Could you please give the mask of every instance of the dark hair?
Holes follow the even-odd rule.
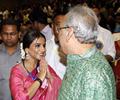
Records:
[[[22,40],[23,44],[23,49],[28,48],[29,48],[32,42],[37,38],[43,37],[45,40],[46,42],[46,40],[45,36],[41,33],[33,29],[29,29],[26,33],[23,38],[23,42]]]
[[[59,11],[59,10],[55,12],[52,18],[53,21],[57,16],[62,15],[68,14],[66,13],[68,12]]]
[[[53,17],[52,15],[52,19],[53,21],[55,17],[56,19],[56,16],[63,15],[67,14],[69,12],[70,8],[71,7],[67,8],[65,7],[67,6],[62,6],[64,7],[58,7],[54,12]]]
[[[120,12],[119,12],[115,14],[115,17],[120,16]]]
[[[43,24],[47,25],[48,24],[47,19],[47,14],[40,10],[39,11],[37,10],[38,11],[33,11],[29,16],[29,17],[32,22],[36,21]]]
[[[1,30],[2,32],[2,27],[5,25],[16,25],[17,27],[17,31],[21,30],[20,29],[20,25],[17,21],[12,18],[8,18],[4,20],[3,21],[1,25]]]

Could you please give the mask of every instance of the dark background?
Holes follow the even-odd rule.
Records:
[[[17,7],[23,7],[21,6],[28,4],[26,5],[31,5],[36,3],[37,5],[38,2],[42,4],[47,3],[45,2],[50,3],[51,3],[55,1],[64,2],[64,1],[67,2],[77,3],[81,3],[85,1],[89,4],[93,3],[93,2],[98,4],[103,3],[104,5],[106,1],[107,2],[110,3],[114,1],[118,1],[119,4],[120,2],[120,0],[0,0],[0,10],[10,9],[8,10],[15,9]]]
[[[0,0],[0,10],[4,10],[9,9],[7,10],[12,10],[16,8],[19,8],[23,6],[28,5],[37,4],[38,2],[42,4],[44,4],[46,2],[50,2],[50,3],[54,1],[55,0]],[[63,0],[59,0],[61,1]]]

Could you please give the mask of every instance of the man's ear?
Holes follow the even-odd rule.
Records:
[[[68,32],[66,37],[66,41],[70,41],[68,40],[74,35],[73,32],[74,32],[72,27],[71,27],[67,29]]]

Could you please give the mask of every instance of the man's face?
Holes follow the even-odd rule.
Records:
[[[55,36],[55,40],[58,41],[58,34],[59,34],[56,28],[59,27],[62,22],[64,18],[64,15],[59,15],[57,16],[56,16],[54,20],[53,26],[52,29],[53,27],[53,32]]]
[[[97,17],[99,22],[100,22],[101,19],[100,14],[100,10],[97,8],[93,8],[93,10],[95,13]]]
[[[64,21],[63,21],[58,25],[60,26],[56,27],[58,34],[58,38],[60,45],[60,47],[65,54],[67,54],[68,43],[67,38],[68,30],[68,26],[67,28],[64,24]]]
[[[33,24],[33,28],[37,30],[38,32],[39,30],[39,24],[36,20]]]
[[[19,34],[17,30],[17,26],[15,25],[3,25],[2,28],[1,37],[3,41],[3,43],[4,43],[6,47],[12,47],[16,46],[19,40]]]
[[[43,26],[45,26],[41,23],[36,21],[33,23],[33,28],[37,30],[38,31],[42,31],[43,30]]]

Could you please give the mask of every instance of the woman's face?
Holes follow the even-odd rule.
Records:
[[[44,38],[42,37],[38,38],[37,38],[33,41],[28,49],[28,52],[31,58],[38,60],[41,60],[41,58],[45,57],[46,51],[46,42]]]

